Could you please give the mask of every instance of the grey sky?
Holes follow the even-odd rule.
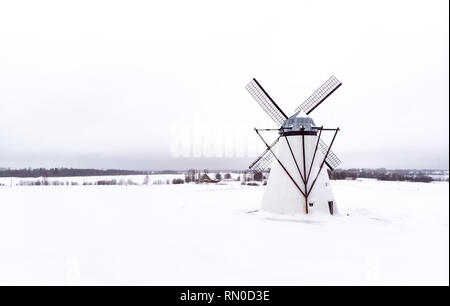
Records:
[[[252,127],[275,127],[243,87],[255,76],[286,113],[292,114],[295,108],[333,73],[344,85],[311,114],[317,124],[341,128],[333,150],[343,160],[342,167],[433,168],[448,168],[449,106],[448,84],[449,28],[448,1],[408,1],[161,1],[157,3],[146,1],[6,1],[0,3],[0,167],[81,167],[138,169],[221,168],[245,168],[262,147]]]

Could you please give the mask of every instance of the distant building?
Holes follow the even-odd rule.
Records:
[[[199,183],[214,183],[218,182],[217,180],[213,179],[212,179],[208,176],[209,175],[205,173],[205,174],[202,175],[199,180]]]

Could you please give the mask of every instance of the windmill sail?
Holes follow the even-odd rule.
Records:
[[[252,171],[257,172],[262,172],[268,168],[272,162],[274,158],[274,152],[277,152],[279,137],[275,142],[271,144],[271,146],[264,151],[249,167]]]
[[[294,111],[303,111],[307,114],[309,114],[327,98],[338,88],[343,84],[334,76],[332,76],[321,86],[306,100]]]
[[[259,104],[264,110],[275,122],[280,127],[288,117],[286,115],[274,101],[267,93],[263,88],[254,77],[251,82],[245,86],[247,90]]]
[[[335,153],[330,150],[325,161],[325,164],[331,169],[329,170],[334,170],[341,162],[339,158],[335,155]],[[318,145],[319,150],[325,155],[327,152],[329,148],[322,140],[323,139],[320,139]]]

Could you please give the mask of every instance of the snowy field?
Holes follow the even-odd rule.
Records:
[[[302,218],[271,216],[257,212],[265,186],[241,186],[237,181],[225,185],[194,185],[78,186],[9,186],[10,180],[4,179],[0,188],[0,283],[17,284],[129,284],[227,285],[386,284],[449,284],[449,184],[444,182],[433,183],[382,182],[369,180],[357,181],[332,181],[341,217]],[[141,185],[144,177],[135,177],[135,181]],[[96,178],[76,178],[94,182]]]

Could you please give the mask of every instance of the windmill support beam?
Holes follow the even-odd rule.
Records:
[[[255,129],[255,130],[258,135],[266,146],[267,148],[273,155],[277,161],[283,169],[294,184],[296,187],[305,198],[306,196],[306,189],[305,192],[304,192],[293,178],[289,172],[275,154],[272,150],[271,148],[260,134],[256,128]]]
[[[256,129],[255,127],[255,130],[260,131],[278,131],[288,129],[292,129],[291,127],[285,128],[281,127],[277,129]]]
[[[315,158],[317,152],[318,146],[321,136],[322,130],[323,132],[323,128],[322,126],[319,130],[319,134],[317,140],[315,148],[313,155],[313,156],[308,173],[306,180],[307,181],[309,181],[309,179]]]
[[[312,129],[320,130],[325,131],[335,131],[340,129],[338,128],[330,128],[316,127],[312,127]]]
[[[299,167],[296,159],[289,142],[288,137],[289,136],[285,136],[286,141],[288,145],[289,149],[294,161],[300,176],[304,184],[306,184],[306,181],[304,176],[303,176],[301,171]],[[305,191],[306,193],[306,188]]]
[[[306,165],[305,148],[305,144],[304,131],[305,129],[302,125],[301,131],[302,129],[302,149],[303,165],[305,177],[306,177]],[[309,183],[305,180],[304,179],[305,193],[305,211],[307,215],[309,212],[308,203],[308,199],[309,191],[308,193],[307,183]]]
[[[337,134],[339,130],[339,128],[338,127],[335,131],[335,132],[329,147],[320,166],[319,170],[311,186],[309,192],[308,190],[307,195],[309,195],[309,194],[313,188],[320,174],[326,159],[327,158],[333,144]]]

